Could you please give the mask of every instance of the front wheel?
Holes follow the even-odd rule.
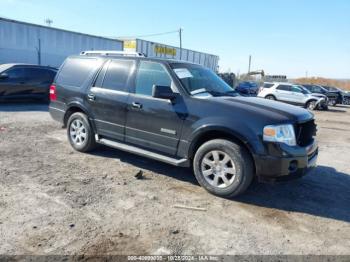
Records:
[[[249,154],[245,148],[228,140],[220,139],[216,139],[204,143],[196,152],[193,162],[194,173],[200,185],[205,188],[209,192],[222,197],[231,197],[236,196],[244,192],[252,182],[254,174],[253,163]]]
[[[305,107],[309,110],[311,110],[311,111],[316,109],[316,101],[313,100],[308,102],[307,103]]]
[[[96,144],[92,128],[86,115],[82,113],[78,112],[71,115],[68,120],[67,129],[67,133],[68,139],[72,147],[76,150],[82,152],[87,152],[93,150],[96,146]]]

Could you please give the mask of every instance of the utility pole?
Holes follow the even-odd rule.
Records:
[[[37,50],[38,64],[39,65],[41,65],[41,40],[42,39],[38,38],[38,47],[36,48]]]
[[[184,30],[180,27],[179,31],[179,35],[180,47],[180,61],[182,58],[182,32]]]
[[[249,55],[249,60],[248,73],[249,74],[251,70],[251,55]]]
[[[47,24],[48,27],[51,27],[51,25],[53,22],[53,20],[49,18],[47,18],[47,20],[46,18],[44,22]]]

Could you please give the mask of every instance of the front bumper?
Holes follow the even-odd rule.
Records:
[[[262,156],[254,156],[255,163],[256,167],[256,173],[258,177],[262,180],[287,180],[300,177],[306,174],[311,169],[316,166],[318,154],[318,145],[316,141],[313,141],[311,144],[305,147],[293,146],[293,147],[283,144],[270,143],[267,145],[269,154]]]

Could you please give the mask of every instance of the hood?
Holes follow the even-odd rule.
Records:
[[[327,96],[319,93],[313,93],[309,95],[316,98],[327,98]]]
[[[216,101],[218,103],[222,103],[228,106],[232,106],[232,110],[239,110],[243,113],[248,111],[250,114],[259,115],[263,118],[263,117],[268,118],[275,121],[279,123],[288,122],[296,122],[300,123],[305,122],[313,118],[313,114],[307,110],[300,107],[295,106],[276,101],[273,101],[261,98],[253,97],[246,97],[239,96],[235,97],[208,97],[207,99]]]

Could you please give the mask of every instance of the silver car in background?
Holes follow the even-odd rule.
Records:
[[[324,95],[319,94],[316,96],[302,86],[289,83],[281,82],[265,82],[259,90],[258,97],[279,101],[295,105],[303,106],[305,108],[312,110],[318,109],[323,110],[328,110],[328,98]]]

